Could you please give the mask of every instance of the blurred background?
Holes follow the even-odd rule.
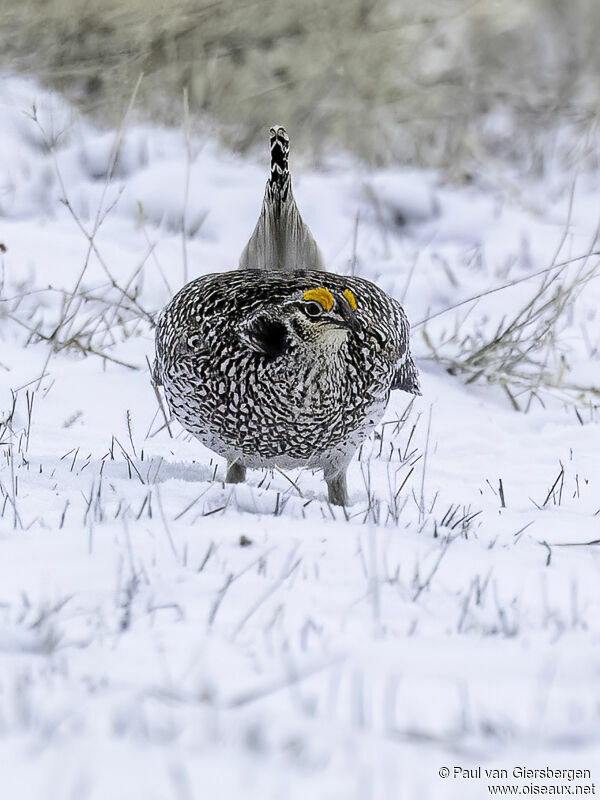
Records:
[[[2,67],[27,74],[64,93],[99,122],[109,124],[119,121],[141,73],[144,77],[135,104],[137,115],[170,124],[181,124],[188,103],[192,126],[208,128],[226,145],[241,153],[264,145],[264,127],[274,122],[286,124],[294,136],[295,156],[315,165],[339,150],[371,166],[403,164],[444,168],[454,181],[471,180],[474,164],[509,160],[528,173],[543,174],[548,156],[556,157],[565,126],[577,129],[567,140],[584,147],[597,123],[600,90],[599,67],[600,2],[591,0],[357,0],[100,0],[3,0]],[[570,144],[558,156],[571,159]]]

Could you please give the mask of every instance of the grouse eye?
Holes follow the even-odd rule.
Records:
[[[314,318],[320,316],[323,311],[323,308],[318,302],[312,301],[304,304],[304,309],[305,313],[310,317]]]

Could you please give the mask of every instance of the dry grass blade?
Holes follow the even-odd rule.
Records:
[[[468,384],[482,380],[499,385],[505,390],[515,410],[528,410],[533,400],[537,399],[543,404],[543,394],[551,394],[572,403],[589,404],[600,399],[600,385],[591,384],[587,386],[570,383],[564,378],[568,370],[566,352],[561,341],[561,334],[568,324],[568,313],[585,287],[599,275],[599,263],[588,266],[590,257],[599,253],[591,247],[587,255],[566,261],[536,273],[543,276],[541,283],[533,295],[511,316],[502,318],[491,334],[484,324],[461,336],[459,327],[436,342],[425,328],[423,338],[431,353],[431,358],[444,366],[450,374],[462,376]],[[454,308],[529,279],[534,275],[503,285],[457,304]],[[565,267],[579,261],[583,262],[572,276],[565,274]],[[429,317],[432,319],[452,309],[447,309]]]

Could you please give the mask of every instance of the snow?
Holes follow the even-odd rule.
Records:
[[[600,539],[600,436],[595,409],[548,395],[518,414],[498,386],[463,382],[430,360],[419,325],[412,332],[424,397],[394,393],[383,425],[349,468],[351,505],[346,512],[328,506],[320,474],[252,472],[246,485],[223,485],[224,463],[171,422],[169,435],[149,381],[147,361],[153,357],[151,317],[187,279],[234,267],[261,208],[266,164],[242,161],[209,141],[192,139],[189,166],[183,132],[127,123],[120,132],[99,130],[31,82],[5,75],[0,82],[0,241],[5,245],[0,274],[0,753],[4,794],[14,800],[169,798],[464,798],[488,796],[484,781],[439,778],[442,766],[598,768],[600,748],[600,550],[585,543]],[[594,249],[599,208],[596,173],[578,176],[570,203],[573,175],[554,174],[545,186],[507,181],[508,188],[448,186],[433,172],[339,168],[295,175],[295,197],[332,270],[366,276],[403,301],[412,323],[461,300]],[[567,314],[556,343],[573,383],[598,386],[600,288],[592,279]],[[497,323],[531,297],[540,279],[531,279],[440,316],[426,328],[432,339],[461,322],[466,332]],[[63,320],[59,336],[83,344],[53,352],[46,340]],[[112,179],[108,181],[117,141],[121,143]]]

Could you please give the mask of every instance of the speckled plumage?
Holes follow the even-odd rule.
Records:
[[[162,312],[157,326],[154,380],[163,386],[171,411],[185,429],[239,468],[287,467],[323,468],[331,502],[346,503],[345,471],[352,456],[383,415],[392,387],[419,394],[417,374],[409,352],[408,323],[400,304],[367,280],[311,270],[291,272],[241,270],[197,278],[183,288]],[[303,299],[307,291],[321,286],[330,291],[334,306],[329,310]],[[343,294],[349,289],[357,303],[354,311]]]

